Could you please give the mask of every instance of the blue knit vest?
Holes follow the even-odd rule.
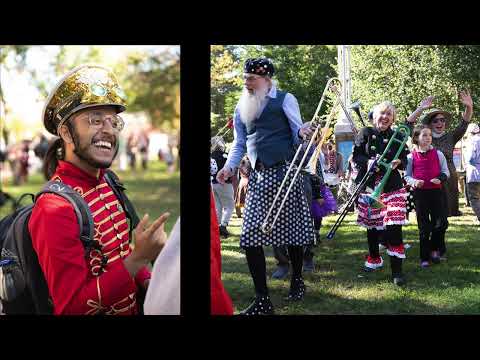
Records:
[[[294,153],[293,138],[290,126],[282,106],[287,92],[282,92],[277,90],[277,94],[276,98],[270,98],[259,118],[254,121],[254,127],[248,130],[249,135],[256,131],[255,144],[257,152],[257,159],[261,161],[266,167],[270,167],[280,162],[290,161]]]

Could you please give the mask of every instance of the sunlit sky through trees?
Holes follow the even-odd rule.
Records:
[[[112,68],[119,63],[124,61],[130,53],[147,53],[150,57],[167,52],[173,54],[177,59],[180,55],[180,46],[141,45],[117,46],[87,46],[64,46],[64,63],[58,63],[58,56],[61,50],[61,46],[30,46],[26,55],[25,68],[18,67],[18,60],[13,52],[9,53],[4,64],[0,64],[0,79],[7,108],[7,114],[6,123],[7,127],[21,128],[22,135],[26,138],[30,138],[43,129],[41,114],[46,96],[45,93],[50,91],[60,77],[78,63],[79,59],[94,59],[86,62],[97,63]],[[41,82],[44,89],[44,93],[39,89],[38,82]],[[5,112],[2,108],[0,116],[4,119]],[[36,77],[31,76],[33,70]]]

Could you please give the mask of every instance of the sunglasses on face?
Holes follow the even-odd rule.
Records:
[[[436,118],[432,120],[432,123],[441,123],[439,122],[444,123],[446,122],[446,119],[444,118]]]

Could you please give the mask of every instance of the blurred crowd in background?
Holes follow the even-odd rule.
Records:
[[[112,167],[119,171],[133,170],[148,170],[148,162],[152,160],[158,160],[165,163],[169,174],[177,170],[178,158],[179,153],[178,148],[179,145],[177,136],[163,133],[153,129],[149,126],[145,126],[137,129],[132,129],[127,132],[121,134],[119,146],[119,153]],[[0,147],[0,173],[2,184],[15,186],[25,184],[28,180],[29,175],[34,173],[41,172],[43,165],[43,160],[51,143],[56,139],[52,136],[46,136],[42,132],[31,138],[27,138]]]

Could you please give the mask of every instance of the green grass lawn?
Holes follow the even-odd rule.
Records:
[[[384,251],[380,252],[385,261],[384,270],[374,273],[366,273],[361,270],[367,251],[366,230],[356,225],[356,218],[351,212],[345,219],[333,240],[329,241],[324,238],[338,216],[334,215],[324,218],[321,231],[322,241],[315,249],[316,270],[312,273],[305,275],[307,293],[303,302],[290,304],[283,300],[289,290],[289,280],[273,280],[269,278],[277,266],[270,247],[266,247],[268,286],[276,314],[286,315],[319,314],[480,314],[480,227],[474,223],[475,219],[472,209],[465,206],[465,200],[460,199],[463,216],[449,218],[450,225],[446,237],[448,261],[425,269],[419,267],[419,252],[418,231],[415,213],[410,214],[410,224],[403,227],[404,242],[412,246],[407,252],[407,258],[403,268],[408,283],[401,289],[390,282],[391,273],[388,255]],[[222,240],[222,277],[224,284],[232,299],[237,312],[248,306],[254,294],[253,285],[247,265],[244,253],[239,247],[239,237],[242,221],[234,216],[228,229],[232,236]]]
[[[126,187],[128,196],[133,203],[140,218],[142,218],[145,213],[149,213],[151,222],[163,213],[167,211],[171,214],[165,225],[165,230],[169,233],[180,214],[180,177],[179,170],[169,175],[163,162],[150,161],[148,170],[144,172],[137,170],[136,172],[128,171],[120,171],[114,169],[119,177]],[[12,186],[9,179],[4,186],[3,190],[16,198],[22,194],[27,192],[34,193],[38,192],[41,188],[45,181],[41,174],[33,174],[29,179],[29,183],[21,186]],[[0,218],[6,215],[11,211],[10,205],[0,208]],[[25,203],[29,203],[26,199]]]

